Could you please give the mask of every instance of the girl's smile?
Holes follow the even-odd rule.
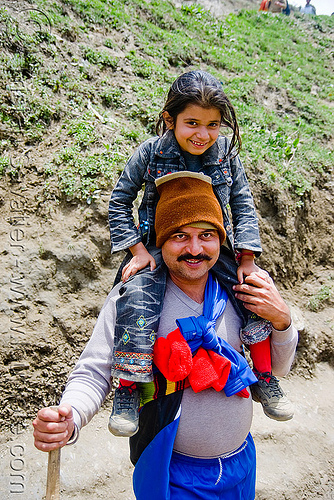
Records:
[[[163,117],[169,129],[173,130],[177,141],[182,150],[195,155],[199,155],[203,153],[212,146],[218,137],[220,129],[221,119],[221,115],[218,109],[213,107],[209,108],[204,108],[198,105],[192,104],[186,107],[182,112],[177,115],[175,125],[168,112],[164,112]]]

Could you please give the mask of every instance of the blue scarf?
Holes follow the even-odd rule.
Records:
[[[230,374],[224,389],[226,396],[230,396],[258,381],[243,355],[238,352],[227,342],[223,339],[217,336],[215,329],[216,320],[221,316],[226,306],[228,298],[227,293],[213,277],[210,273],[209,275],[205,290],[203,314],[197,317],[193,316],[176,320],[176,322],[182,334],[189,345],[193,354],[201,346],[207,350],[212,350],[230,360],[231,364]]]

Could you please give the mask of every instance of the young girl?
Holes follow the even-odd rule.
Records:
[[[158,196],[154,180],[169,173],[184,171],[202,172],[211,177],[214,190],[222,208],[227,239],[221,250],[221,257],[212,270],[221,284],[231,291],[234,284],[242,282],[244,277],[259,269],[253,259],[262,253],[256,215],[252,197],[244,170],[238,154],[242,145],[234,109],[224,92],[221,83],[211,75],[202,71],[192,71],[179,76],[170,88],[164,108],[160,114],[156,129],[158,135],[144,142],[130,159],[112,193],[109,208],[109,218],[112,252],[129,249],[129,253],[116,278],[116,282],[123,281],[117,303],[117,315],[111,376],[120,377],[120,385],[116,391],[113,408],[109,423],[109,429],[114,435],[131,436],[137,431],[139,398],[136,382],[148,382],[153,379],[152,370],[153,348],[163,303],[166,281],[166,271],[161,262],[161,251],[156,248],[154,228],[155,212]],[[253,317],[238,304],[239,308],[245,318],[245,324],[241,334],[243,342],[249,344],[255,372],[259,381],[252,390],[254,400],[261,401],[266,415],[277,420],[292,419],[293,411],[276,378],[271,375],[271,363],[269,335],[272,329],[268,322],[257,317]],[[135,225],[133,217],[133,203],[144,183],[145,189],[139,212],[139,227]],[[220,135],[220,127],[228,127],[232,132],[232,140]],[[229,215],[228,204],[232,215],[233,231]]]

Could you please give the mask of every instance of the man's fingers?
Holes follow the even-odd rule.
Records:
[[[65,403],[58,407],[47,407],[43,408],[38,411],[37,416],[34,422],[38,420],[42,422],[60,422],[65,421],[66,418],[72,418],[72,409],[70,405]]]
[[[59,448],[65,445],[67,443],[64,441],[57,442],[51,443],[47,443],[43,441],[39,441],[35,439],[35,447],[39,450],[44,452],[48,452]]]
[[[242,270],[239,269],[241,268],[238,268],[237,273],[237,277],[238,281],[240,284],[244,282],[243,281],[244,278]]]
[[[69,432],[68,429],[65,430],[61,432],[54,432],[50,433],[41,431],[39,429],[35,429],[33,434],[36,441],[39,441],[47,443],[53,443],[63,441],[67,437]]]
[[[235,294],[236,298],[245,303],[254,304],[256,303],[257,298],[251,295],[241,293],[237,293]]]
[[[62,421],[64,416],[67,419],[72,418],[73,416],[72,406],[67,403],[63,403],[57,407],[58,413],[60,416],[60,417]]]
[[[39,410],[36,417],[33,422],[34,431],[33,434],[35,447],[41,451],[47,452],[58,448],[65,445],[69,439],[73,428],[73,414],[71,406],[66,403],[64,403],[57,407],[47,407]]]
[[[59,448],[59,444],[53,444],[51,445],[43,442],[37,441],[35,438],[34,446],[40,451],[44,452],[48,452],[54,449],[55,449]]]
[[[57,422],[61,422],[73,416],[72,407],[67,403],[62,403],[61,405],[48,407],[39,410],[37,416],[43,420],[48,421]]]
[[[245,282],[260,287],[265,285],[266,284],[273,284],[273,281],[269,274],[265,271],[261,269],[260,270],[249,275],[245,278]]]
[[[34,420],[34,432],[33,434],[35,447],[41,451],[47,452],[58,448],[65,445],[70,437],[69,432],[68,422],[54,423],[56,424],[49,423],[45,425],[45,421],[42,426],[40,420],[37,424]]]
[[[271,278],[268,273],[262,270],[258,272],[245,277],[244,283],[233,286],[234,291],[237,292],[236,297],[241,300],[247,300],[247,296],[263,298],[271,294],[274,286]],[[248,294],[244,297],[241,297],[240,294]]]
[[[56,433],[63,432],[67,429],[68,425],[68,424],[65,420],[60,422],[44,421],[38,418],[33,421],[33,428],[41,432],[48,433]]]
[[[264,297],[267,291],[266,289],[253,286],[243,283],[244,284],[236,285],[232,288],[237,292],[236,297],[240,299],[241,300],[246,300],[253,297]]]

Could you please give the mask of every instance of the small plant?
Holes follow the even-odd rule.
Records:
[[[107,38],[106,40],[105,38],[104,45],[107,47],[112,49],[115,48],[115,44],[111,39]]]
[[[9,159],[9,167],[7,167],[6,172],[7,174],[13,182],[17,181],[19,177],[21,165],[22,164],[18,161],[17,160],[14,164],[12,160],[13,159]]]
[[[127,130],[122,130],[122,132],[125,138],[132,140],[136,142],[138,142],[140,135],[139,131],[137,130],[131,130],[125,131]]]
[[[100,51],[94,50],[89,47],[81,46],[81,49],[83,54],[83,58],[90,63],[98,66],[99,68],[110,67],[113,69],[116,69],[118,62],[118,58],[112,56],[105,51]]]
[[[319,291],[315,294],[312,297],[309,301],[307,305],[307,306],[311,311],[316,312],[317,312],[325,307],[326,303],[331,299],[332,295],[332,288],[328,286],[324,285],[322,285]]]
[[[127,55],[127,59],[130,61],[132,69],[135,75],[144,78],[150,78],[152,75],[154,71],[154,65],[149,61],[148,61],[144,58],[135,55],[134,51],[132,51]]]
[[[93,123],[89,121],[90,117],[88,115],[84,115],[82,119],[73,120],[67,127],[68,134],[74,138],[76,144],[80,145],[82,147],[88,146],[90,144],[96,142],[97,138],[96,128]]]
[[[191,5],[183,5],[180,10],[191,16],[199,20],[203,18],[208,17],[208,11],[198,5],[195,4]]]
[[[107,89],[102,91],[100,95],[105,106],[110,107],[118,108],[122,106],[124,97],[123,98],[123,93],[122,89],[118,88],[113,88],[111,87]]]
[[[271,132],[268,137],[267,142],[270,147],[278,152],[280,157],[289,160],[294,156],[297,149],[299,143],[299,139],[298,137],[294,139],[286,135],[283,130],[279,130],[276,132]]]
[[[0,175],[4,175],[7,170],[9,169],[10,165],[10,161],[8,157],[5,157],[1,156],[0,159]]]
[[[68,198],[80,201],[85,201],[90,204],[99,197],[101,188],[109,187],[113,184],[117,169],[124,165],[125,161],[124,156],[116,151],[110,151],[109,145],[105,145],[106,152],[101,154],[88,154],[81,149],[79,145],[75,145],[61,150],[53,161],[54,165],[48,167],[48,170],[57,176],[60,192]]]

